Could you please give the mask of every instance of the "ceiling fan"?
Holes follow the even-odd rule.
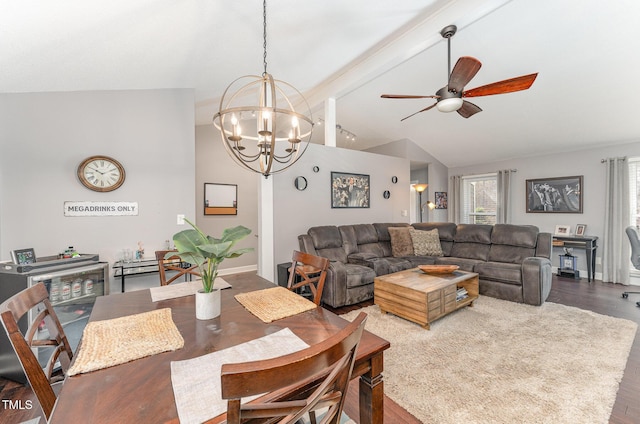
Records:
[[[448,112],[457,111],[463,118],[468,118],[483,110],[476,105],[463,99],[463,98],[484,96],[514,92],[529,89],[539,74],[535,73],[496,82],[465,91],[464,87],[476,74],[482,65],[480,61],[475,58],[468,56],[460,57],[451,72],[451,51],[450,44],[451,38],[456,32],[458,28],[454,25],[449,25],[441,30],[442,37],[447,39],[448,49],[448,74],[449,78],[447,86],[438,90],[435,95],[405,95],[383,94],[381,98],[402,99],[411,99],[430,98],[437,99],[435,103],[402,119],[403,121],[417,114],[431,109],[435,107],[442,112]]]

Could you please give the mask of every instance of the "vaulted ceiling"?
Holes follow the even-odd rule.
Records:
[[[640,92],[640,24],[640,3],[636,0],[605,2],[598,0],[348,0],[299,1],[271,0],[267,4],[268,36],[268,71],[277,78],[289,82],[305,94],[316,117],[324,117],[323,100],[336,97],[338,124],[357,135],[356,142],[338,136],[338,147],[362,149],[408,138],[448,166],[459,166],[622,143],[640,141],[635,102]],[[209,125],[225,87],[238,76],[263,73],[261,0],[150,0],[94,2],[83,0],[0,2],[0,93],[183,88],[194,88],[196,124]],[[438,32],[449,23],[459,27],[452,41],[452,63],[460,56],[474,56],[484,64],[466,89],[538,71],[539,77],[528,91],[470,99],[484,110],[467,120],[455,113],[440,113],[435,108],[400,123],[402,118],[433,103],[432,99],[412,100],[380,99],[382,93],[431,95],[447,83],[447,44]],[[314,142],[322,142],[323,130],[315,130]]]

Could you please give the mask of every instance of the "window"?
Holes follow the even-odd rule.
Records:
[[[472,224],[496,224],[497,198],[497,173],[490,174],[462,177],[462,222]]]

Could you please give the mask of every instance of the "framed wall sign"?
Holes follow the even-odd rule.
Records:
[[[361,174],[356,174],[340,172],[331,172],[331,208],[370,208],[370,179],[369,175]]]
[[[11,254],[12,260],[14,263],[19,265],[35,263],[36,259],[35,253],[33,248],[27,248],[25,249],[14,250],[10,252]]]
[[[570,176],[568,177],[558,177],[526,180],[526,213],[583,213],[583,176]]]
[[[237,215],[237,185],[231,184],[205,183],[204,186],[204,215]]]

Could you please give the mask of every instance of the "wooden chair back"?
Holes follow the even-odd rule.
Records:
[[[165,258],[166,254],[178,251],[164,250],[155,251],[156,260],[158,261],[158,267],[161,286],[165,286],[170,284],[182,277],[186,275],[193,275],[199,277],[201,277],[196,264],[188,268],[184,268],[181,266],[182,262],[179,256],[172,256],[166,259]],[[167,279],[167,271],[175,271],[176,274]]]
[[[297,251],[293,251],[292,265],[289,271],[288,289],[292,291],[308,285],[313,295],[313,300],[316,305],[320,305],[325,281],[330,264],[329,259]]]
[[[355,320],[339,332],[322,342],[300,351],[279,357],[266,360],[222,365],[221,382],[222,398],[228,400],[227,423],[238,424],[247,420],[251,422],[267,422],[294,423],[309,412],[314,423],[316,410],[323,408],[328,408],[321,423],[339,423],[356,355],[356,350],[363,332],[367,315],[361,312]],[[241,403],[242,397],[268,393],[252,402]]]
[[[72,350],[58,318],[50,302],[47,290],[43,283],[39,283],[16,294],[0,304],[0,314],[3,325],[24,371],[29,383],[37,398],[47,420],[50,416],[56,400],[56,395],[52,387],[52,374],[57,361],[61,364],[62,371],[66,374],[73,356]],[[40,364],[32,348],[49,348],[53,350],[44,369]],[[34,307],[37,314],[24,334],[20,330],[18,321]],[[38,339],[45,331],[37,332],[42,323],[48,334],[46,339]]]

